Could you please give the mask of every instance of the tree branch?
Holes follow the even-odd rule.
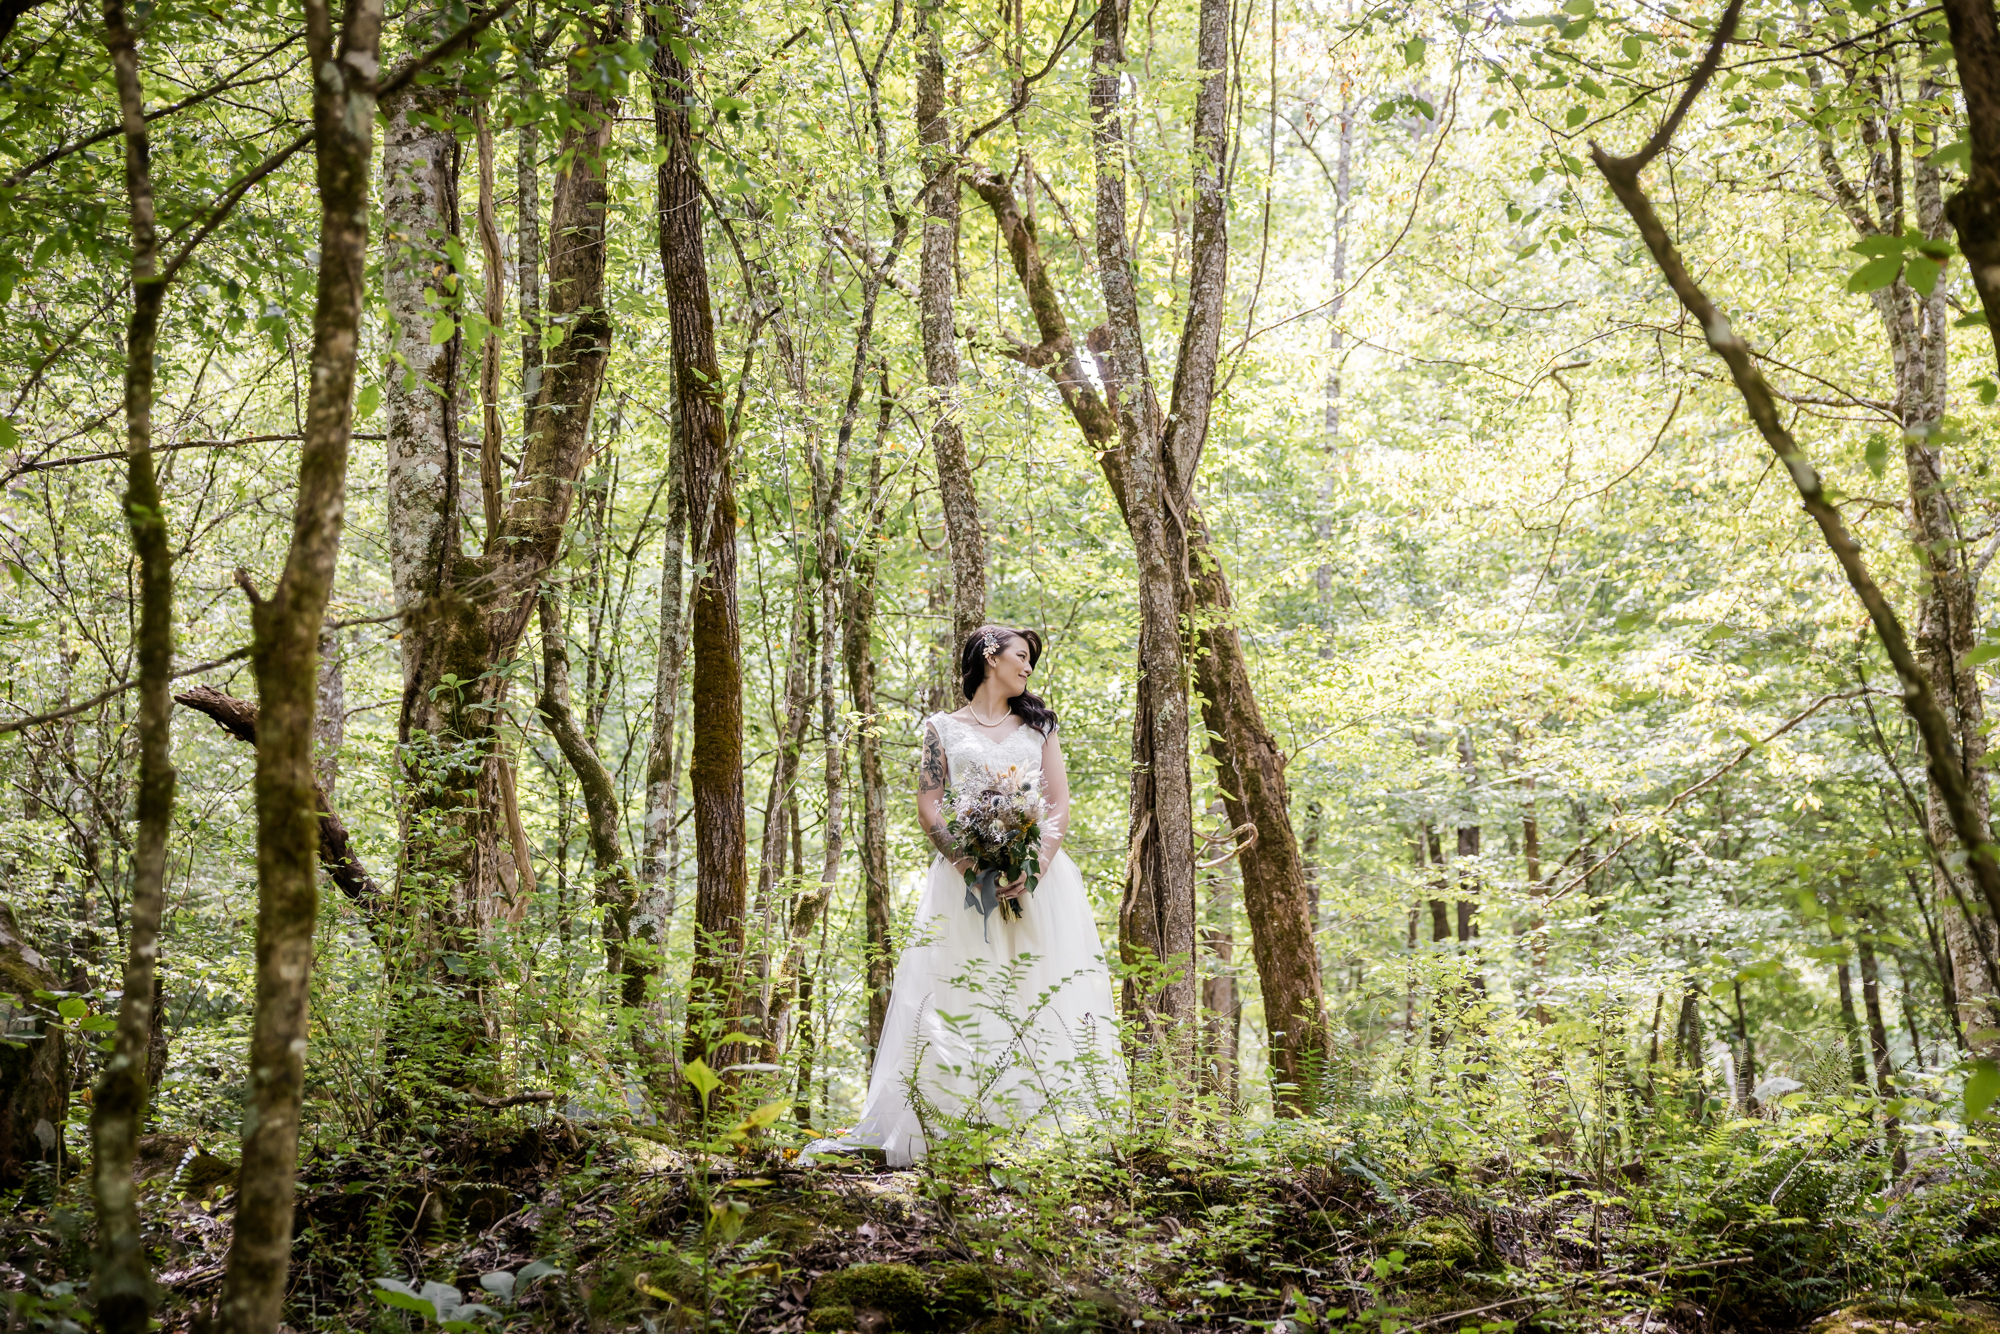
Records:
[[[1923,737],[1929,774],[1938,788],[1989,911],[2000,921],[2000,850],[1993,846],[1985,816],[1974,801],[1952,726],[1892,606],[1867,569],[1863,555],[1837,508],[1825,498],[1819,475],[1781,420],[1777,399],[1745,342],[1692,277],[1639,180],[1640,169],[1664,148],[1692,98],[1708,80],[1699,70],[1683,102],[1641,153],[1618,159],[1593,142],[1593,161],[1637,227],[1654,260],[1685,309],[1703,329],[1709,347],[1723,359],[1761,435],[1789,473],[1805,507],[1866,610],[1903,687],[1903,704]],[[1732,0],[1702,68],[1710,74],[1742,3]]]
[[[383,892],[355,853],[348,830],[318,781],[314,782],[319,830],[319,858],[322,868],[356,907],[381,945],[379,926],[386,907]],[[255,747],[258,705],[203,684],[174,697],[177,702],[208,717],[232,737]]]

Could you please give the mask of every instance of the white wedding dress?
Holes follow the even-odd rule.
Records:
[[[931,1139],[949,1137],[957,1126],[976,1124],[1028,1144],[1065,1140],[1087,1133],[1117,1112],[1125,1087],[1111,979],[1078,867],[1066,852],[1057,851],[1017,920],[997,910],[987,917],[966,904],[964,877],[941,856],[934,858],[918,904],[913,932],[896,966],[890,1003],[860,1122],[840,1143],[881,1148],[891,1166],[904,1166],[923,1156]],[[961,719],[940,712],[925,723],[938,737],[954,783],[974,767],[995,771],[1017,764],[1040,779],[1043,735],[1023,724],[996,741]]]

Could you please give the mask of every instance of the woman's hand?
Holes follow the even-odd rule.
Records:
[[[1026,894],[1025,875],[1009,883],[1001,886],[997,891],[997,897],[1002,900],[1015,900]]]

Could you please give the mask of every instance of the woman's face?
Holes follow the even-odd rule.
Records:
[[[998,652],[988,658],[987,679],[996,685],[1005,698],[1011,699],[1025,692],[1032,669],[1027,641],[1019,636],[1009,636]]]

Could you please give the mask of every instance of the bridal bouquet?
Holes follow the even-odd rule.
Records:
[[[984,920],[998,907],[1005,916],[1022,917],[1020,899],[1000,900],[998,888],[1024,878],[1026,891],[1033,891],[1040,877],[1040,851],[1046,807],[1036,775],[1015,764],[997,772],[973,767],[945,791],[943,802],[947,833],[974,865],[965,871],[966,890],[965,907],[978,909]]]

